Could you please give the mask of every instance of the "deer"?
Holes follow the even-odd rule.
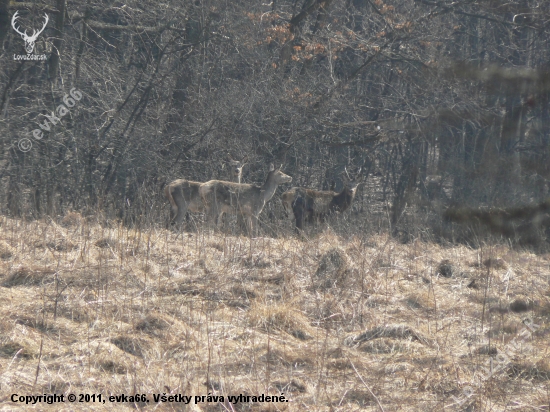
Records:
[[[265,205],[273,196],[278,186],[282,184],[291,182],[292,178],[281,171],[282,165],[277,169],[270,163],[269,171],[265,182],[262,186],[258,186],[250,184],[244,184],[215,180],[204,183],[199,187],[199,192],[207,212],[207,218],[210,220],[215,219],[215,226],[217,227],[224,213],[233,213],[247,219],[249,232],[250,236],[254,236],[257,231],[257,225],[259,216]]]
[[[199,187],[204,182],[199,182],[182,179],[177,179],[167,185],[164,190],[165,195],[171,205],[171,209],[169,225],[173,224],[180,226],[188,212],[195,213],[201,213],[205,212],[204,204],[199,193]],[[226,163],[229,167],[229,178],[234,182],[241,183],[243,167],[246,165],[247,155],[242,160],[238,161],[228,158]]]
[[[347,179],[341,192],[329,191],[320,191],[312,189],[300,187],[293,187],[282,194],[281,198],[283,206],[288,216],[292,210],[295,219],[296,229],[300,233],[304,227],[304,222],[311,224],[320,221],[324,221],[325,217],[337,213],[342,213],[349,209],[354,199],[357,187],[362,183],[364,177],[360,175],[361,167],[353,178],[350,177],[346,167],[345,169]],[[333,189],[333,184],[330,189]]]

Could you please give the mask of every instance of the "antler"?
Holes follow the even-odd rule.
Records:
[[[352,180],[350,176],[349,175],[348,171],[347,170],[347,166],[345,166],[344,171],[345,169],[345,173],[348,179],[351,180]]]
[[[48,22],[49,22],[49,18],[47,14],[45,12],[45,21],[42,28],[37,32],[33,28],[33,34],[30,39],[33,41],[43,32],[46,27]]]
[[[13,16],[12,19],[12,26],[17,33],[20,34],[23,38],[27,38],[26,29],[24,33],[19,30],[16,26],[16,22],[18,17],[18,11],[16,11]]]

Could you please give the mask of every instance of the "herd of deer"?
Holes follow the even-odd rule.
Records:
[[[257,231],[258,218],[265,205],[273,196],[278,186],[282,184],[291,182],[292,178],[281,171],[282,164],[277,170],[271,163],[265,183],[261,186],[241,183],[242,173],[246,161],[246,157],[240,161],[230,159],[228,163],[232,181],[212,180],[204,183],[180,179],[173,181],[165,187],[165,194],[171,205],[170,223],[180,226],[188,212],[206,214],[208,220],[218,226],[224,213],[236,214],[246,219],[249,234],[253,236]],[[321,191],[299,187],[294,187],[283,193],[281,197],[283,206],[287,214],[292,210],[296,223],[296,230],[301,231],[306,223],[311,224],[324,221],[325,217],[334,213],[342,213],[350,207],[355,195],[357,187],[362,181],[361,168],[352,179],[345,168],[347,178],[343,190],[339,193],[332,190],[328,191]]]

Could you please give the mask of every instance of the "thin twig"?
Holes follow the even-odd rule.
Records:
[[[382,412],[385,412],[380,402],[376,396],[369,387],[363,379],[362,377],[357,370],[352,361],[348,358],[349,361],[354,370],[361,381],[373,397],[376,401],[379,407]]]

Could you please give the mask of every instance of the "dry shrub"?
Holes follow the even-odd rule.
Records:
[[[55,272],[53,269],[21,266],[10,273],[1,285],[4,287],[27,286],[35,286],[53,282],[53,275]]]
[[[254,301],[248,313],[248,321],[251,327],[257,327],[269,332],[274,330],[283,331],[301,340],[307,340],[312,336],[311,329],[308,318],[288,303],[281,303],[265,304]]]
[[[0,259],[5,260],[7,260],[15,256],[15,249],[9,245],[6,241],[2,240],[0,240]]]

